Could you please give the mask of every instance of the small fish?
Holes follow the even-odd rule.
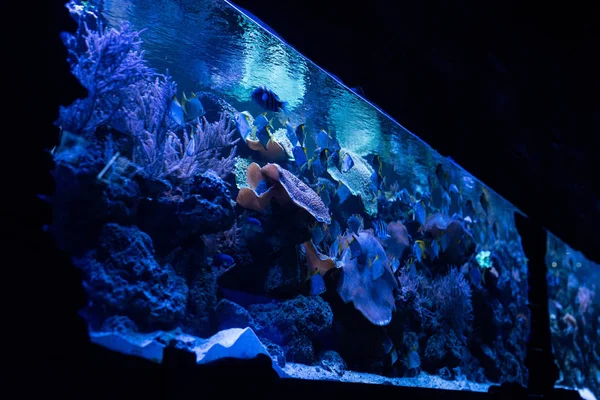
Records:
[[[248,136],[252,135],[253,137],[256,129],[253,125],[254,125],[254,119],[247,111],[243,111],[236,115],[236,122],[238,130],[244,142],[248,141],[247,140]]]
[[[440,243],[442,251],[445,252],[449,247],[451,243],[450,244],[450,239],[448,235],[449,234],[443,234],[440,239]]]
[[[362,254],[362,249],[360,243],[356,240],[355,236],[352,236],[348,243],[348,246],[350,250],[351,254],[351,259],[354,259],[358,257]]]
[[[395,273],[398,269],[400,265],[400,261],[395,257],[393,257],[391,262],[390,265],[391,268],[393,273]]]
[[[312,230],[311,228],[311,233],[313,241],[313,243],[315,246],[319,244],[324,240],[325,236],[323,230],[323,229],[320,224],[317,224]]]
[[[311,276],[310,281],[310,294],[311,296],[315,296],[319,295],[323,293],[327,290],[325,282],[323,277],[317,272],[318,273]]]
[[[380,259],[378,254],[369,264],[368,267],[371,268],[372,272],[372,280],[374,281],[376,280],[384,274],[384,266],[383,262],[381,258]]]
[[[305,124],[301,124],[297,126],[295,132],[297,138],[300,145],[304,147],[305,143]]]
[[[436,239],[434,239],[431,244],[430,249],[430,256],[432,260],[432,261],[438,258],[439,256],[439,245]]]
[[[463,209],[463,215],[465,215],[467,217],[474,217],[475,213],[475,211],[472,200],[471,199],[467,199],[469,200],[466,200],[465,205]]]
[[[299,141],[294,128],[291,123],[289,119],[288,119],[285,124],[286,130],[286,135],[288,139],[292,144],[293,146],[297,146]]]
[[[267,182],[263,178],[258,184],[255,190],[256,194],[260,196],[262,194],[267,191],[269,187],[268,186]]]
[[[335,220],[333,220],[329,227],[329,232],[331,237],[337,240],[338,237],[341,233],[341,228],[339,223]]]
[[[193,91],[189,99],[186,97],[185,92],[183,92],[182,109],[186,115],[187,119],[192,120],[196,118],[199,118],[205,115],[205,111],[200,101]]]
[[[354,162],[351,156],[347,153],[346,153],[342,161],[342,167],[341,171],[342,173],[346,173],[354,166]]]
[[[254,125],[258,131],[262,130],[263,128],[267,127],[270,129],[272,129],[271,121],[268,120],[266,116],[266,112],[256,117],[254,121]]]
[[[351,192],[349,188],[340,181],[338,187],[336,191],[336,195],[338,199],[338,204],[340,205],[344,203],[351,195]]]
[[[319,149],[327,149],[328,147],[329,140],[329,136],[326,131],[322,127],[321,129],[318,133],[315,141]]]
[[[353,215],[349,217],[348,222],[347,220],[348,227],[352,233],[357,234],[361,231],[364,226],[364,222],[363,217],[357,214],[353,214]]]
[[[443,190],[447,190],[449,189],[450,181],[450,176],[448,172],[444,169],[442,164],[440,163],[436,165],[435,173],[439,183],[445,189]]]
[[[378,171],[374,171],[371,176],[370,178],[371,184],[371,190],[374,192],[378,192],[379,190],[383,190],[386,180],[386,178],[381,175]]]
[[[387,225],[384,221],[380,220],[376,220],[372,222],[374,227],[375,232],[378,237],[383,240],[390,238],[391,236],[388,234]]]
[[[327,153],[327,149],[323,149],[320,153],[309,160],[309,167],[313,172],[316,178],[320,176],[325,172],[326,167]]]
[[[461,193],[455,184],[451,184],[449,188],[450,193],[453,194],[457,195]]]
[[[299,167],[301,171],[305,168],[308,162],[308,158],[306,152],[306,148],[299,145],[298,145],[294,147],[292,151],[296,165]]]
[[[486,214],[486,215],[489,214],[490,203],[489,200],[487,192],[484,189],[481,194],[479,200],[482,207]]]
[[[340,250],[339,237],[336,237],[335,239],[329,248],[328,255],[329,257],[334,259],[338,257],[339,255]]]
[[[251,225],[257,226],[258,227],[262,226],[260,221],[257,219],[253,217],[247,217],[246,220],[247,223]]]
[[[414,216],[418,223],[422,226],[425,224],[426,218],[426,211],[422,201],[417,201],[414,206]]]
[[[280,109],[287,112],[287,103],[280,100],[279,96],[265,86],[260,86],[253,91],[251,95],[252,100],[264,109],[268,111],[276,112],[280,110]]]
[[[381,176],[382,174],[383,167],[383,163],[380,156],[378,155],[374,155],[372,159],[371,163],[377,174]]]
[[[321,199],[326,207],[329,207],[331,203],[331,198],[328,190],[322,190],[317,194],[319,194]]]
[[[418,352],[413,349],[409,354],[408,357],[407,361],[408,367],[409,369],[413,369],[417,368],[421,365],[421,361]]]
[[[262,130],[257,130],[256,134],[257,138],[266,151],[268,143],[271,139],[271,134],[270,130],[268,126],[265,126]]]
[[[184,111],[182,106],[175,94],[172,98],[170,105],[170,114],[173,119],[179,126],[183,127],[185,126]]]
[[[447,192],[444,191],[443,195],[442,193],[441,209],[444,214],[447,214],[449,211],[450,206],[451,202],[451,199]]]
[[[421,240],[417,240],[414,242],[413,249],[413,253],[418,261],[421,262],[422,260],[425,256],[424,252],[425,248],[425,243]]]
[[[233,258],[226,254],[220,253],[214,257],[207,257],[207,262],[213,266],[220,267],[229,267],[234,266],[235,263]]]

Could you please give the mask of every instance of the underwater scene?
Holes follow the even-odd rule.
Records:
[[[600,398],[600,265],[588,260],[579,252],[574,250],[552,234],[548,232],[546,262],[548,271],[547,276],[549,299],[550,324],[553,352],[560,376],[555,386],[571,389],[577,389],[584,399]]]
[[[526,386],[528,372],[524,364],[530,317],[527,302],[527,263],[515,225],[515,208],[452,161],[438,153],[391,118],[294,50],[268,29],[226,1],[204,0],[104,0],[66,3],[79,29],[62,35],[72,72],[88,91],[88,96],[62,107],[56,125],[61,128],[60,142],[51,150],[55,161],[54,223],[49,228],[59,246],[83,272],[88,303],[81,312],[87,322],[92,341],[113,350],[161,362],[166,345],[189,350],[200,364],[226,357],[249,358],[265,353],[281,377],[359,382],[478,391],[486,391],[491,384],[515,382]]]

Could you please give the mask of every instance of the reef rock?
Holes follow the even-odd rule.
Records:
[[[333,314],[329,305],[320,296],[299,296],[294,299],[274,303],[250,305],[249,311],[254,321],[252,326],[259,337],[267,339],[284,348],[286,359],[292,362],[311,364],[315,361],[313,342],[332,327]]]
[[[74,259],[75,264],[84,271],[84,283],[90,302],[91,315],[106,318],[117,315],[127,317],[143,330],[171,328],[182,319],[186,311],[188,289],[184,279],[176,275],[170,265],[161,266],[155,259],[153,246],[150,237],[135,227],[124,227],[111,223],[103,227],[98,248],[90,252],[86,256]]]

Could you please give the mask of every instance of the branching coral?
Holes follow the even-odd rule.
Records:
[[[235,161],[236,145],[239,139],[232,140],[235,132],[225,114],[221,114],[220,120],[210,123],[204,118],[198,122],[189,135],[185,132],[182,140],[172,131],[168,131],[164,155],[164,169],[159,176],[173,176],[182,180],[189,180],[196,172],[204,172],[210,169],[216,172],[219,176],[223,177],[233,172]],[[226,155],[222,156],[224,151]]]
[[[124,24],[118,29],[109,29],[105,30],[100,26],[98,32],[90,30],[84,22],[80,22],[75,35],[63,34],[63,40],[69,53],[72,72],[88,91],[88,97],[84,99],[78,99],[67,107],[61,107],[59,118],[57,124],[67,131],[87,137],[93,135],[98,127],[110,123],[120,109],[131,101],[131,87],[145,81],[152,81],[157,74],[144,60],[141,45],[140,32],[133,31],[128,24]],[[84,47],[83,52],[80,46]]]
[[[451,268],[447,275],[434,279],[432,286],[432,297],[438,322],[446,325],[455,331],[458,337],[461,337],[470,330],[470,324],[473,318],[473,309],[471,299],[471,290],[462,273],[455,268]]]

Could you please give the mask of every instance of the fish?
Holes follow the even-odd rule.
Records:
[[[271,122],[267,118],[265,113],[258,115],[254,121],[254,125],[258,131],[262,130],[263,128],[268,127],[269,129],[273,129]]]
[[[352,233],[357,234],[362,230],[364,222],[363,217],[357,214],[353,214],[353,215],[349,217],[348,222],[347,220],[348,227]]]
[[[259,196],[268,190],[268,185],[266,181],[264,179],[260,181],[257,186],[254,190],[256,193]]]
[[[265,126],[263,129],[257,130],[256,134],[257,138],[266,151],[268,143],[271,139],[271,134],[270,130],[268,126]]]
[[[342,166],[341,160],[340,156],[339,151],[331,151],[330,154],[330,156],[328,160],[328,164],[330,164],[334,166],[340,170],[341,172]]]
[[[323,293],[327,290],[325,282],[323,276],[320,275],[317,270],[317,273],[311,276],[310,281],[310,295],[313,296],[317,296]]]
[[[268,111],[277,112],[281,109],[287,113],[287,102],[281,101],[279,96],[265,86],[258,86],[251,94],[252,100],[264,109]]]
[[[342,165],[341,172],[343,173],[347,173],[354,165],[354,161],[351,156],[347,153],[346,153],[342,161]]]
[[[249,135],[255,136],[256,127],[252,125],[254,125],[254,119],[247,111],[243,111],[236,115],[236,122],[238,130],[244,142],[246,142]]]
[[[440,239],[440,243],[442,251],[445,252],[449,247],[451,243],[450,244],[450,239],[448,235],[449,234],[443,234]]]
[[[258,227],[262,226],[260,221],[256,218],[252,217],[247,217],[245,222],[251,225],[258,226]]]
[[[398,269],[400,265],[400,262],[398,258],[394,257],[393,257],[391,262],[390,265],[391,268],[393,273],[395,273]]]
[[[484,191],[482,191],[482,192],[479,199],[481,205],[487,216],[488,213],[489,214],[490,203],[489,200],[487,193]]]
[[[425,244],[424,241],[420,240],[416,240],[414,243],[413,248],[413,253],[419,262],[421,262],[426,256],[424,252],[425,248]]]
[[[413,369],[417,368],[421,365],[421,361],[419,355],[417,351],[413,349],[409,354],[407,360],[408,367],[409,369]]]
[[[426,211],[422,201],[417,201],[414,206],[414,214],[413,214],[418,223],[422,226],[425,224],[426,218]]]
[[[474,217],[475,215],[475,211],[472,200],[471,199],[467,199],[464,206],[463,211],[463,215],[465,215],[465,217]]]
[[[377,254],[374,259],[370,261],[368,267],[371,268],[372,274],[372,280],[374,281],[376,280],[383,275],[384,271],[384,266],[383,262],[381,258],[380,259],[378,254]]]
[[[305,124],[301,124],[296,127],[295,133],[298,140],[299,145],[304,147],[305,143]]]
[[[354,259],[358,257],[362,254],[362,249],[360,244],[356,238],[355,236],[352,236],[348,243],[348,246],[350,250],[351,255],[351,259]]]
[[[326,131],[322,127],[321,129],[317,134],[315,142],[316,142],[318,148],[321,149],[327,149],[328,147],[329,140],[329,136]]]
[[[175,94],[172,98],[170,105],[170,114],[172,118],[179,126],[184,127],[185,125],[184,111],[182,106]]]
[[[330,235],[332,238],[337,240],[338,237],[341,233],[341,228],[339,223],[335,220],[333,220],[329,227],[329,231]]]
[[[436,165],[435,174],[440,184],[445,190],[449,190],[450,180],[450,176],[448,172],[444,169],[442,164],[440,163]]]
[[[325,237],[323,230],[323,229],[320,224],[318,224],[313,228],[311,230],[311,235],[313,240],[313,244],[316,245],[320,244],[324,239]]]
[[[456,194],[457,195],[461,193],[455,184],[451,184],[449,188],[450,193],[452,194]]]
[[[435,238],[431,243],[430,248],[430,256],[432,260],[432,261],[438,258],[439,256],[439,250],[440,250],[438,242]]]
[[[322,190],[317,194],[319,194],[321,199],[326,207],[330,207],[329,206],[331,203],[331,198],[328,190]]]
[[[447,192],[443,191],[445,192],[442,195],[441,207],[441,211],[445,214],[447,214],[449,210],[451,202],[450,196],[449,196]]]
[[[308,162],[308,158],[306,152],[306,148],[299,145],[296,145],[293,149],[292,151],[296,165],[300,168],[301,171],[305,168]]]
[[[377,173],[377,174],[381,176],[382,175],[383,163],[380,156],[378,155],[374,155],[371,161],[372,166]]]
[[[327,149],[323,149],[319,153],[309,160],[309,167],[313,172],[316,178],[320,176],[325,172],[326,167],[327,153]]]
[[[336,191],[336,195],[338,199],[338,204],[340,205],[344,203],[351,195],[351,192],[349,188],[340,181],[338,187]]]
[[[381,220],[376,220],[372,222],[374,227],[375,232],[377,236],[378,237],[383,240],[387,239],[391,237],[388,233],[387,227],[387,223]]]
[[[182,108],[188,120],[192,120],[204,116],[206,113],[200,101],[193,91],[189,99],[186,97],[185,92],[183,92]]]
[[[288,139],[292,144],[293,146],[297,146],[299,143],[299,141],[294,128],[291,123],[289,119],[288,119],[285,124],[286,131],[286,135]],[[300,147],[302,147],[302,144],[300,144]]]
[[[329,248],[328,255],[331,258],[337,258],[339,255],[340,250],[339,237],[336,237],[335,239]]]
[[[226,254],[222,253],[220,253],[213,257],[207,257],[207,261],[210,265],[218,267],[231,267],[235,265],[234,259],[230,256]]]

